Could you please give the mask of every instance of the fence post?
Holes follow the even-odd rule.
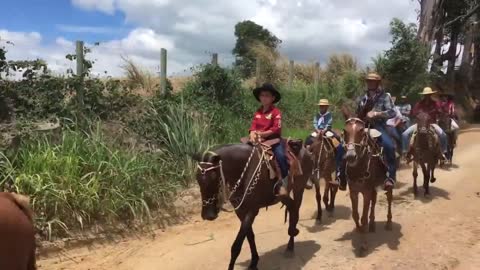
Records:
[[[84,99],[84,90],[83,86],[84,72],[84,45],[83,41],[76,41],[76,69],[76,73],[79,78],[79,84],[77,90],[77,95],[78,101],[82,109],[83,109]]]
[[[290,60],[289,66],[289,70],[288,85],[290,90],[294,89],[293,88],[294,69],[294,61],[292,60]]]
[[[163,48],[161,50],[161,56],[160,75],[160,80],[161,94],[163,95],[167,94],[167,50]]]
[[[218,66],[218,53],[213,53],[212,56],[212,65],[217,66]]]
[[[258,88],[261,84],[260,78],[261,76],[261,61],[258,57],[256,60],[256,85]]]

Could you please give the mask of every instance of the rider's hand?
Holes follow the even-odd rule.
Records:
[[[367,113],[367,117],[371,119],[375,117],[375,112],[373,111],[371,111]]]
[[[257,133],[255,131],[251,131],[253,132],[250,132],[250,134],[249,138],[251,142],[255,142],[257,138]]]

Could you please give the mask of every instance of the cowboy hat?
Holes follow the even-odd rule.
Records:
[[[370,73],[366,76],[365,80],[370,81],[381,81],[382,79],[382,77],[377,73],[375,72],[371,72],[373,73]]]
[[[253,94],[257,100],[258,101],[260,101],[260,93],[264,91],[268,91],[269,92],[274,96],[274,100],[273,103],[276,103],[280,101],[281,99],[281,95],[279,92],[272,84],[268,83],[264,83],[262,86],[258,87],[253,90]]]
[[[421,93],[419,94],[422,95],[431,95],[437,93],[437,91],[433,91],[432,88],[428,87],[425,87]]]
[[[330,106],[328,99],[320,99],[319,103],[316,105],[323,106]]]

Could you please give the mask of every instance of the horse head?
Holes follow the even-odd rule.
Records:
[[[217,219],[221,204],[220,197],[223,195],[222,190],[225,184],[222,180],[223,175],[220,156],[217,154],[212,152],[208,152],[201,155],[196,155],[192,158],[198,162],[196,174],[196,178],[199,185],[202,199],[202,210],[201,215],[202,219],[211,221]]]
[[[429,132],[430,128],[430,124],[431,120],[430,116],[426,113],[425,112],[421,112],[417,115],[416,120],[417,126],[417,130],[419,134],[426,134]]]
[[[359,159],[361,159],[368,145],[367,137],[367,133],[365,131],[365,123],[361,120],[357,118],[351,118],[346,121],[343,133],[344,139],[344,143],[346,147],[346,151],[345,158],[347,162],[347,165],[353,167],[357,165]]]

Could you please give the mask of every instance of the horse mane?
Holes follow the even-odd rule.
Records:
[[[33,211],[30,206],[30,199],[28,196],[15,193],[8,193],[17,206],[21,209],[28,218],[29,220],[33,222]]]

